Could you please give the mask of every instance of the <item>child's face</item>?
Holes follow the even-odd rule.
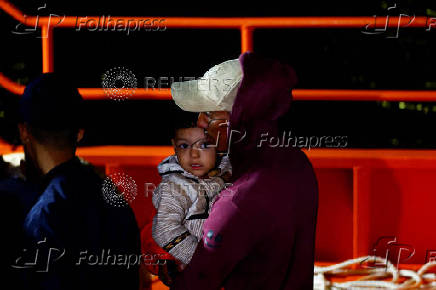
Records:
[[[176,131],[175,137],[172,141],[177,156],[180,164],[183,169],[198,177],[206,177],[209,171],[215,167],[216,157],[216,152],[215,147],[207,147],[206,137],[202,128],[183,128]]]

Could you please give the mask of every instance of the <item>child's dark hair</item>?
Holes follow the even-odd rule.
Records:
[[[198,113],[184,111],[178,107],[174,102],[171,106],[170,110],[171,122],[171,132],[170,137],[174,138],[177,130],[187,128],[196,128],[197,126]]]

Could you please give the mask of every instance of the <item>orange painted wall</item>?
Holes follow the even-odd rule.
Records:
[[[426,262],[426,250],[436,250],[436,232],[433,227],[436,219],[436,150],[407,150],[313,149],[306,152],[315,169],[319,184],[319,206],[316,248],[316,261],[334,262],[370,254],[376,241],[383,236],[397,236],[396,244],[412,246],[416,251],[408,260],[404,260],[408,255],[404,253],[400,262],[411,264],[422,264]],[[98,147],[79,148],[78,155],[110,173],[120,171],[132,177],[138,186],[138,195],[132,204],[139,226],[142,227],[152,219],[153,211],[150,194],[146,195],[145,184],[150,183],[158,184],[160,178],[155,167],[163,158],[172,153],[172,148],[164,146],[106,146]],[[10,152],[10,148],[2,147],[0,153]],[[392,259],[397,259],[392,248]]]

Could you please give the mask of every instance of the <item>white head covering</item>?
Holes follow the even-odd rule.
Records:
[[[231,111],[238,89],[242,79],[242,69],[238,59],[226,61],[213,67],[206,72],[201,79],[182,82],[174,82],[171,86],[171,90],[172,98],[179,107],[185,111],[197,112],[216,111]]]

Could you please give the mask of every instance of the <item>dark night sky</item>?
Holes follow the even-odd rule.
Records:
[[[294,66],[299,77],[298,88],[375,89],[436,89],[435,58],[436,31],[427,32],[423,29],[401,29],[399,38],[386,38],[387,35],[365,35],[358,29],[305,29],[257,30],[254,35],[254,50],[266,56],[277,58]],[[65,72],[81,87],[101,87],[101,79],[104,72],[117,66],[122,66],[131,70],[138,79],[138,87],[144,87],[144,77],[200,77],[210,67],[225,60],[238,57],[240,49],[239,31],[233,30],[199,30],[169,29],[159,32],[134,32],[129,35],[124,32],[89,32],[70,29],[56,29],[55,34],[55,71]],[[285,128],[298,136],[348,136],[350,148],[436,148],[436,140],[433,128],[436,120],[436,103],[328,102],[294,102],[290,111],[284,119]],[[360,1],[308,1],[262,2],[239,7],[233,2],[173,2],[159,1],[147,2],[121,1],[114,3],[99,1],[13,1],[23,12],[30,15],[36,13],[36,9],[46,3],[45,14],[72,15],[121,15],[166,17],[173,16],[208,16],[221,17],[244,16],[359,16],[386,15],[386,8],[396,3],[398,13],[436,16],[436,3],[432,1]],[[117,144],[160,145],[168,144],[168,101],[132,101],[116,102],[108,101],[87,101],[89,121],[88,132],[83,145]],[[24,84],[41,72],[41,44],[36,35],[18,35],[11,33],[17,22],[4,13],[0,13],[0,19],[3,55],[0,59],[0,70],[9,77]],[[1,135],[10,141],[14,139],[13,111],[17,97],[0,88],[0,125]]]

